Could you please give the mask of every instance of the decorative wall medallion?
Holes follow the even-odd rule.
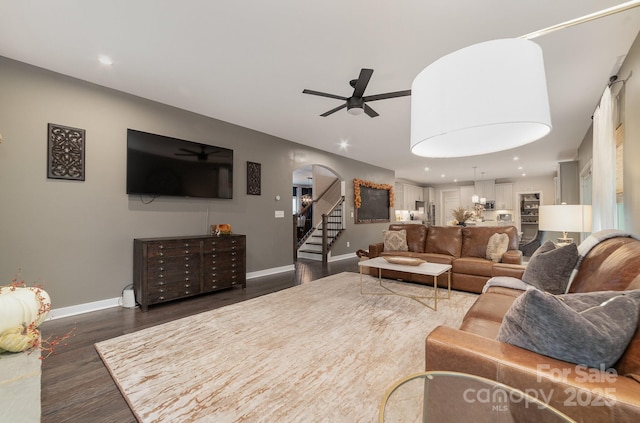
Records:
[[[48,123],[48,166],[47,177],[51,179],[60,179],[85,181],[85,130]]]
[[[261,164],[247,161],[247,195],[261,195]]]

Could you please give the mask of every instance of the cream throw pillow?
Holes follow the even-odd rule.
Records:
[[[508,250],[509,238],[507,234],[501,233],[495,233],[489,238],[486,251],[486,258],[495,262],[500,262],[503,254]]]
[[[397,231],[391,230],[383,230],[384,244],[383,251],[408,251],[408,247],[406,237],[406,230],[402,229]]]

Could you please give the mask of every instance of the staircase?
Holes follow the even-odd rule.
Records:
[[[332,246],[340,236],[344,230],[343,214],[344,196],[337,202],[327,214],[322,214],[322,222],[310,230],[308,234],[303,239],[297,250],[297,257],[327,262],[330,251]]]

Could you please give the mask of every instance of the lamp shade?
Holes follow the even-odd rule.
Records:
[[[592,225],[592,209],[590,205],[564,205],[548,205],[539,207],[539,226],[540,230],[559,232],[590,232]]]
[[[551,122],[542,51],[536,43],[522,39],[500,39],[469,46],[438,59],[417,75],[412,84],[411,97],[411,152],[420,156],[445,158],[478,155],[514,148],[542,138],[551,131]]]

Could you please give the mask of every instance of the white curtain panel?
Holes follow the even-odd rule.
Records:
[[[614,123],[614,106],[610,88],[607,87],[594,114],[593,131],[593,138],[592,203],[593,224],[591,228],[593,232],[605,229],[617,229],[616,196],[615,190],[616,182],[616,165]]]

